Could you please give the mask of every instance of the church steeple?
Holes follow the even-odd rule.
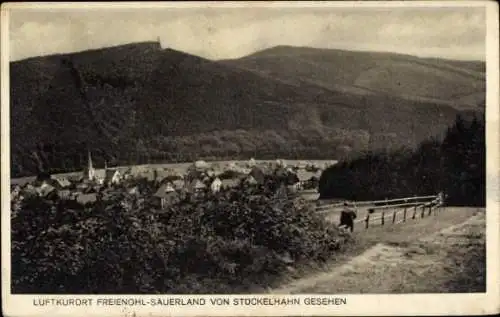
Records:
[[[88,151],[88,178],[89,180],[93,180],[95,177],[95,169],[94,171],[92,160],[90,151]]]

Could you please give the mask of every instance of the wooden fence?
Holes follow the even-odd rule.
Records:
[[[443,199],[438,195],[430,196],[418,196],[394,199],[390,199],[374,201],[352,201],[348,203],[357,210],[357,218],[354,223],[365,222],[364,228],[368,228],[374,225],[385,225],[405,222],[409,219],[423,218],[430,215],[434,212],[435,214],[441,210],[443,205]],[[344,206],[344,202],[339,203],[316,206],[316,211],[321,214],[330,215],[340,214]]]

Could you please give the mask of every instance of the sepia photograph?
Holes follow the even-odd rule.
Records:
[[[204,2],[159,4],[15,4],[2,5],[2,260],[2,284],[8,295],[70,295],[74,297],[32,297],[31,310],[38,306],[113,305],[171,306],[204,305],[204,300],[193,295],[241,295],[230,305],[349,305],[349,294],[403,295],[408,294],[485,294],[497,277],[487,266],[486,240],[498,252],[498,214],[498,182],[498,144],[486,142],[491,123],[496,132],[491,137],[498,142],[498,96],[486,97],[491,85],[487,51],[499,43],[488,43],[488,9],[498,18],[498,6],[488,2],[450,1],[440,5],[384,5],[361,0],[359,4],[231,2],[225,3]],[[269,303],[243,295],[270,295]],[[487,169],[487,155],[496,155],[492,171]],[[114,295],[87,301],[83,295]],[[491,227],[494,240],[487,239],[487,220]],[[288,295],[326,296],[294,299]],[[184,295],[176,300],[159,295]]]

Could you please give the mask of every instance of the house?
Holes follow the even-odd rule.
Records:
[[[37,196],[38,194],[38,192],[36,188],[32,184],[26,183],[21,189],[21,197],[33,196]]]
[[[72,194],[70,190],[66,189],[63,189],[58,191],[58,195],[60,199],[67,200],[71,199],[71,194]]]
[[[281,168],[277,168],[274,172],[274,176],[281,182],[283,182],[287,185],[293,185],[299,182],[299,180],[295,172],[292,171],[286,168],[280,167]]]
[[[167,170],[157,170],[156,181],[159,183],[171,182],[177,180],[182,180],[183,176],[179,173],[175,171],[170,169],[165,169]]]
[[[259,185],[259,183],[252,175],[248,175],[242,179],[243,184],[250,186],[254,186]]]
[[[76,187],[77,190],[82,192],[86,190],[89,186],[90,188],[90,184],[89,184],[85,182],[81,182],[83,183],[78,183]]]
[[[296,193],[301,190],[301,186],[299,182],[293,184],[289,184],[286,186],[289,192],[294,193]]]
[[[221,180],[228,179],[237,179],[245,175],[241,173],[233,170],[227,170],[225,171],[219,175],[218,176]]]
[[[201,192],[208,187],[199,179],[193,179],[188,185],[188,186],[187,190],[192,193],[197,193]]]
[[[11,192],[11,199],[13,199],[19,196],[21,192],[21,187],[18,185],[16,185],[12,187]]]
[[[147,170],[143,172],[142,172],[138,175],[139,177],[144,178],[148,181],[150,182],[155,181],[157,175],[156,174],[153,170]]]
[[[76,197],[76,201],[82,205],[92,204],[93,203],[97,201],[97,195],[96,193],[82,194],[84,193],[80,194]]]
[[[94,186],[89,186],[85,188],[82,192],[86,194],[91,193],[97,193],[100,189],[100,187]]]
[[[240,179],[238,178],[234,178],[230,179],[225,179],[221,180],[221,188],[226,189],[235,188],[239,186],[240,184]]]
[[[204,161],[198,160],[200,161],[195,161],[194,163],[189,166],[188,166],[186,170],[188,174],[191,172],[204,172],[209,169],[210,166]]]
[[[161,186],[160,187],[153,196],[154,197],[159,201],[159,205],[160,205],[162,209],[169,205],[174,203],[179,200],[179,195],[175,190],[171,184],[165,184]]]
[[[308,163],[303,161],[300,161],[296,163],[295,166],[298,170],[306,169],[306,168],[308,165]]]
[[[208,169],[209,166],[208,163],[202,160],[198,160],[193,163],[193,167],[197,170],[198,170],[202,169],[200,170]]]
[[[92,181],[93,182],[100,185],[104,184],[106,176],[106,170],[104,169],[97,169],[99,170],[94,170],[94,177]]]
[[[285,168],[287,166],[286,161],[281,159],[277,159],[275,163],[277,167],[281,167]]]
[[[57,189],[46,181],[44,181],[41,185],[40,187],[36,188],[37,191],[40,197],[46,197]]]
[[[251,171],[251,169],[250,168],[242,167],[244,168],[240,168],[239,171],[241,173],[245,175],[248,175]]]
[[[122,178],[122,176],[118,169],[108,169],[106,171],[105,169],[104,182],[107,184],[118,184],[121,182]]]
[[[249,176],[253,177],[259,184],[264,184],[265,182],[265,176],[266,174],[262,168],[255,166],[250,170]]]
[[[248,161],[247,166],[247,167],[251,168],[255,166],[256,166],[256,162],[254,158],[252,158]]]
[[[138,166],[133,166],[126,172],[130,174],[129,178],[145,179],[150,182],[155,180],[157,176],[154,170],[150,169],[146,166],[145,165],[142,165]]]
[[[82,183],[84,180],[85,179],[84,176],[80,174],[75,174],[77,175],[71,175],[66,178],[71,182],[76,183]]]
[[[187,187],[195,180],[197,179],[202,180],[205,175],[204,174],[202,171],[192,170],[190,170],[185,176],[185,182]]]
[[[138,185],[134,186],[128,189],[128,193],[131,195],[138,195],[140,194],[140,190]]]
[[[133,170],[129,167],[117,167],[116,169],[120,172],[122,180],[128,180],[132,178],[133,178],[132,171]]]
[[[212,169],[209,169],[205,171],[205,174],[209,177],[214,177],[216,176],[216,172]]]
[[[298,170],[296,174],[299,180],[301,189],[309,189],[317,187],[317,183],[319,179],[320,174],[317,172],[312,172],[304,170]]]
[[[220,191],[221,190],[222,182],[220,179],[221,178],[216,177],[212,182],[210,185],[210,188],[213,193],[216,193]]]
[[[301,191],[299,194],[299,196],[303,199],[307,201],[318,201],[320,194],[315,190],[307,190],[305,191]]]
[[[51,176],[51,185],[57,188],[58,189],[62,189],[67,188],[71,186],[71,182],[68,179],[68,178],[61,176]]]
[[[183,188],[184,188],[185,184],[184,180],[182,179],[177,179],[179,180],[175,180],[170,182],[173,186],[175,189],[179,190]]]
[[[237,168],[239,168],[235,162],[228,162],[226,166],[225,165],[225,170],[228,171],[235,171],[239,169]]]

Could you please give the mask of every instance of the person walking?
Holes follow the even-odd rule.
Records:
[[[356,219],[357,215],[357,213],[355,209],[350,208],[350,204],[348,202],[344,202],[344,208],[341,213],[340,223],[340,227],[344,226],[350,230],[350,232],[353,232],[354,224],[354,219]]]

